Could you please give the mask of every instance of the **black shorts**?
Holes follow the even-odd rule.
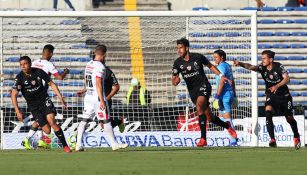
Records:
[[[207,84],[205,83],[200,86],[195,87],[190,90],[189,89],[189,94],[191,99],[194,104],[196,104],[197,98],[200,96],[204,96],[206,97],[208,101],[208,106],[209,104],[209,99],[211,95],[212,88],[210,84]]]
[[[288,116],[292,116],[293,114],[293,102],[292,97],[290,94],[287,96],[281,96],[271,95],[267,95],[266,98],[265,106],[269,106],[268,105],[272,106],[275,111],[279,109],[281,111],[282,115]]]
[[[48,114],[54,113],[55,116],[56,114],[56,110],[53,103],[50,99],[47,99],[45,103],[42,103],[42,104],[35,107],[30,108],[30,110],[36,122],[38,122],[39,126],[42,127],[47,124],[48,124],[47,117]]]

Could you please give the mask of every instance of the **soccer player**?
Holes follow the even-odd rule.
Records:
[[[273,110],[277,111],[278,107],[282,113],[285,117],[287,121],[290,125],[294,134],[294,145],[295,149],[299,149],[301,145],[300,136],[298,132],[297,123],[293,116],[293,106],[292,97],[289,91],[287,84],[289,81],[289,76],[287,71],[281,63],[274,61],[275,52],[268,50],[264,50],[262,53],[262,61],[259,65],[255,66],[248,63],[239,62],[238,60],[233,61],[234,65],[243,67],[243,68],[258,72],[260,73],[265,82],[266,91],[265,89],[266,96],[265,109],[266,120],[266,124],[269,135],[271,139],[269,143],[269,147],[277,147],[276,140],[274,134],[274,127],[272,118],[274,113],[273,114]]]
[[[53,55],[54,49],[55,49],[53,45],[48,44],[44,46],[42,54],[42,58],[37,60],[33,61],[32,66],[33,68],[37,68],[41,69],[50,76],[53,75],[56,79],[61,80],[63,80],[69,72],[69,69],[65,68],[63,73],[61,75],[54,65],[50,61]],[[22,141],[22,145],[27,149],[32,149],[31,145],[30,144],[29,140],[37,131],[38,139],[38,147],[45,148],[49,147],[48,146],[42,139],[43,134],[41,129],[36,121],[34,121],[30,129],[26,138]],[[48,85],[46,85],[45,86],[48,90]]]
[[[119,91],[120,87],[120,86],[116,77],[112,70],[107,66],[105,64],[105,59],[103,63],[104,64],[106,72],[105,79],[103,79],[104,81],[104,93],[107,95],[106,98],[108,102],[109,109],[113,108],[112,107],[112,97]],[[124,118],[119,119],[117,118],[110,118],[110,121],[113,128],[117,126],[119,127],[119,131],[122,133],[124,132],[125,126],[124,122]],[[82,89],[77,92],[78,96],[79,96],[83,95],[86,91],[86,89]],[[100,123],[101,127],[103,127],[103,123],[101,121]]]
[[[221,120],[217,117],[212,115],[209,105],[209,98],[211,94],[211,86],[205,74],[203,66],[207,66],[212,72],[220,76],[223,81],[230,81],[213,65],[208,61],[206,57],[198,53],[190,53],[189,48],[189,42],[186,38],[182,38],[177,41],[177,49],[179,56],[174,62],[173,67],[172,85],[177,86],[180,82],[179,74],[180,72],[185,81],[192,101],[196,106],[197,113],[199,117],[199,123],[201,131],[201,137],[197,145],[198,147],[202,147],[207,145],[206,138],[206,119],[211,120],[211,122],[217,125],[227,129],[233,138],[237,138],[237,135],[235,131],[231,126],[229,122],[225,122]]]
[[[232,128],[234,128],[234,126],[231,117],[231,110],[232,104],[233,104],[237,103],[235,89],[235,84],[233,76],[231,67],[226,61],[226,53],[222,50],[215,50],[213,56],[214,60],[217,65],[218,70],[226,77],[232,81],[232,85],[227,82],[226,83],[220,78],[221,77],[216,75],[215,77],[217,88],[217,92],[215,96],[215,99],[213,103],[213,108],[219,110],[219,116],[221,120],[226,121],[230,123]],[[237,139],[232,137],[230,139],[230,146],[236,146],[237,144]]]
[[[79,123],[77,137],[77,142],[75,150],[78,151],[84,151],[82,145],[82,141],[83,135],[86,125],[90,121],[88,120],[93,120],[96,115],[99,122],[103,122],[104,126],[104,131],[106,135],[108,140],[111,144],[112,150],[117,150],[123,148],[125,148],[129,145],[125,144],[119,144],[115,139],[114,133],[109,118],[109,110],[107,101],[104,92],[104,83],[103,79],[105,78],[105,67],[102,62],[104,62],[106,55],[107,49],[105,45],[98,45],[95,49],[95,56],[93,60],[87,63],[85,70],[85,79],[86,93],[84,99],[84,103],[83,120]]]
[[[56,110],[53,104],[48,95],[44,82],[48,84],[59,98],[63,106],[66,108],[66,104],[57,86],[43,70],[35,68],[31,68],[31,60],[28,56],[24,56],[19,59],[21,71],[16,77],[14,85],[12,88],[12,94],[11,98],[17,117],[19,121],[23,121],[23,116],[18,106],[17,97],[19,90],[22,94],[26,100],[28,107],[35,119],[39,125],[46,134],[50,134],[52,127],[56,136],[58,137],[64,148],[64,152],[71,152],[71,151],[66,142],[64,134],[62,130],[56,122],[55,120]]]

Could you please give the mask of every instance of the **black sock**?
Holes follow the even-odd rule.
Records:
[[[297,127],[297,123],[295,119],[288,119],[288,117],[286,117],[288,123],[289,123],[294,134],[294,138],[299,138],[298,128]]]
[[[217,125],[227,129],[229,128],[229,124],[223,121],[218,117],[214,116],[212,116],[212,118],[211,122]]]
[[[60,130],[55,132],[55,134],[58,138],[62,144],[64,148],[66,145],[67,147],[67,142],[66,142],[64,134],[61,128],[60,129]]]
[[[272,119],[273,115],[273,112],[271,111],[265,111],[266,118],[266,122],[267,130],[271,139],[275,139],[274,132],[274,127]]]
[[[123,121],[117,118],[112,118],[111,121],[111,125],[113,128],[121,124],[122,122]]]
[[[202,115],[199,115],[199,125],[201,132],[201,138],[207,139],[206,138],[206,117],[203,113]]]

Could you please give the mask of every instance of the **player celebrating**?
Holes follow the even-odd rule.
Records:
[[[66,108],[66,104],[57,86],[52,82],[50,78],[43,70],[35,68],[31,68],[31,60],[28,56],[24,56],[19,59],[20,64],[21,72],[16,76],[15,83],[12,89],[12,94],[11,99],[17,115],[18,121],[23,121],[23,116],[18,106],[17,97],[19,90],[26,100],[28,107],[35,119],[46,134],[50,134],[51,130],[50,126],[52,127],[56,136],[58,137],[62,144],[65,152],[71,152],[70,148],[67,145],[64,134],[61,128],[57,124],[55,120],[56,111],[54,106],[52,102],[49,98],[44,82],[48,84],[59,98],[63,106]]]
[[[69,69],[65,68],[63,73],[61,75],[54,65],[50,61],[53,55],[54,48],[55,47],[49,44],[48,44],[46,45],[45,45],[43,49],[42,58],[33,62],[32,65],[33,68],[37,68],[41,69],[50,76],[51,74],[59,80],[63,80],[68,73],[69,73]],[[37,131],[38,137],[38,147],[47,148],[48,146],[42,139],[43,134],[41,129],[36,121],[34,121],[30,129],[26,138],[22,141],[22,145],[27,149],[32,149],[31,145],[30,144],[29,140]],[[48,88],[48,84],[44,87]]]
[[[213,108],[219,110],[219,116],[221,120],[226,121],[230,123],[232,128],[234,128],[234,126],[231,119],[231,110],[232,104],[236,104],[237,103],[235,89],[235,84],[233,76],[231,67],[226,61],[226,53],[222,50],[215,50],[213,56],[214,60],[217,65],[218,70],[226,77],[232,81],[232,84],[226,83],[219,77],[221,76],[215,76],[217,88],[217,92],[215,96],[215,99],[213,104]],[[230,142],[230,146],[236,146],[237,144],[237,139],[232,137],[231,136]]]
[[[202,147],[207,145],[206,138],[206,119],[211,120],[215,124],[224,128],[226,128],[233,138],[237,138],[237,135],[235,131],[228,122],[224,122],[217,117],[212,115],[211,111],[209,107],[209,98],[211,94],[211,86],[205,74],[203,67],[204,65],[208,67],[212,72],[220,76],[222,81],[229,81],[217,68],[208,61],[206,57],[198,53],[189,53],[189,42],[186,38],[182,38],[177,41],[177,50],[180,57],[174,61],[173,69],[172,84],[176,87],[180,82],[179,74],[180,72],[185,81],[192,101],[196,106],[197,113],[199,117],[199,123],[201,131],[201,137],[197,145],[198,147]]]
[[[293,116],[293,106],[292,97],[286,84],[289,82],[289,76],[287,71],[280,62],[274,62],[275,51],[267,50],[262,51],[262,63],[256,66],[250,64],[237,61],[237,60],[233,61],[235,66],[240,66],[247,69],[261,73],[261,75],[265,82],[266,89],[265,91],[266,95],[265,110],[266,120],[266,124],[269,135],[271,139],[269,143],[269,147],[275,147],[277,146],[274,134],[274,127],[272,118],[273,116],[273,110],[277,111],[278,107],[284,116],[285,115],[287,121],[290,125],[294,134],[294,145],[295,149],[299,149],[301,145],[300,141],[300,137],[298,132],[297,123]]]
[[[105,78],[105,67],[102,63],[106,56],[107,49],[105,45],[98,45],[95,49],[95,56],[93,60],[87,63],[85,70],[85,77],[86,93],[84,99],[84,103],[83,120],[79,123],[77,137],[76,151],[84,151],[82,144],[82,139],[86,124],[96,116],[97,116],[99,122],[103,121],[104,125],[104,131],[107,137],[111,144],[112,150],[117,150],[123,148],[125,148],[129,145],[125,144],[119,144],[115,139],[114,133],[109,118],[109,110],[104,93],[104,83],[103,79]]]

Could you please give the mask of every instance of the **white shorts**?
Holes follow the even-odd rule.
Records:
[[[109,109],[107,101],[105,101],[106,107],[103,111],[100,107],[100,102],[98,101],[98,97],[89,96],[85,96],[84,99],[84,108],[82,118],[85,119],[94,120],[96,116],[98,121],[108,120],[109,118]]]

